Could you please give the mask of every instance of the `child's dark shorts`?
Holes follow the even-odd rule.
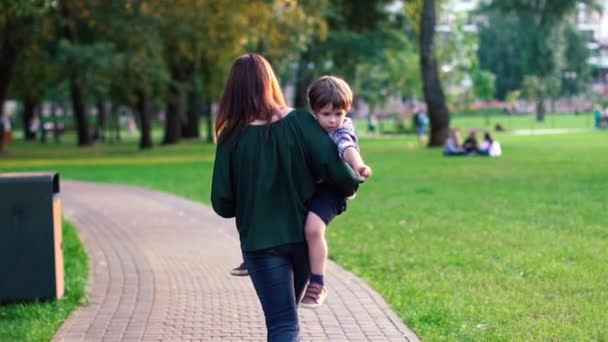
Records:
[[[332,188],[322,184],[317,186],[316,191],[311,203],[309,211],[314,213],[321,218],[321,219],[326,225],[338,215],[346,210],[346,200],[344,196],[340,194]]]

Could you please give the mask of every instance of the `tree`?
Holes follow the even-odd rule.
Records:
[[[63,31],[63,40],[60,45],[67,58],[69,84],[72,101],[72,107],[76,124],[78,140],[78,146],[84,147],[92,145],[92,136],[90,132],[89,122],[87,114],[86,101],[86,92],[85,75],[87,71],[83,55],[86,55],[87,44],[91,41],[90,31],[87,32],[88,27],[87,22],[90,4],[72,0],[64,0],[59,3],[59,11],[61,19]]]
[[[590,55],[590,51],[586,44],[587,40],[586,35],[577,30],[573,25],[567,25],[564,32],[565,36],[566,46],[564,58],[565,63],[561,81],[561,94],[565,96],[570,96],[585,93],[586,87],[589,83],[591,76],[591,67],[588,62]]]
[[[508,93],[521,88],[525,71],[524,58],[530,35],[529,33],[533,28],[527,26],[525,22],[519,20],[519,17],[515,14],[506,14],[495,11],[485,11],[483,12],[487,17],[487,21],[479,24],[479,48],[477,51],[481,68],[489,70],[496,76],[495,80],[496,98],[500,100],[505,100]]]
[[[36,136],[36,132],[31,129],[36,109],[40,107],[44,99],[55,94],[48,89],[58,90],[63,87],[63,83],[60,77],[60,73],[61,69],[53,55],[50,52],[53,48],[55,29],[52,22],[48,16],[47,16],[36,22],[30,27],[32,35],[23,49],[14,69],[14,79],[11,85],[10,96],[20,100],[23,104],[22,124],[24,133],[24,138],[29,141],[34,140]]]
[[[0,122],[3,117],[3,107],[13,76],[14,71],[17,61],[32,35],[31,29],[34,23],[48,11],[52,7],[53,2],[49,0],[17,1],[5,0],[0,0]],[[0,152],[3,150],[4,130],[0,130]]]
[[[168,106],[163,144],[177,143],[182,137],[198,137],[199,118],[202,111],[208,120],[208,127],[212,127],[211,104],[220,94],[225,76],[231,62],[240,54],[248,52],[257,52],[266,56],[276,69],[289,65],[299,53],[300,48],[306,45],[311,31],[317,29],[322,14],[318,9],[326,0],[288,1],[256,1],[244,2],[236,0],[186,0],[178,2],[151,2],[150,10],[161,20],[164,52],[167,67],[171,75],[171,81],[168,85],[167,96]],[[209,140],[213,136],[208,134]]]
[[[28,44],[29,40],[32,36],[32,25],[37,21],[50,9],[53,2],[48,0],[40,0],[24,2],[18,1],[2,0],[0,3],[0,104],[4,103],[13,74],[14,69],[19,55]]]
[[[466,107],[470,106],[477,99],[489,100],[494,96],[493,74],[481,68],[478,56],[479,40],[477,32],[470,29],[470,16],[463,13],[450,14],[453,19],[441,25],[448,28],[437,40],[435,54],[442,67],[440,78],[450,104],[459,104]],[[441,11],[447,11],[444,7]]]
[[[430,128],[429,146],[435,147],[443,145],[449,133],[449,126],[450,118],[443,91],[438,73],[437,62],[434,53],[434,48],[433,41],[435,33],[436,15],[436,5],[434,0],[422,0],[422,15],[420,19],[420,34],[419,38],[420,46],[420,62],[422,74],[423,86],[423,93],[427,105],[430,122]]]
[[[418,54],[411,42],[399,31],[391,27],[384,27],[375,31],[376,41],[384,47],[376,54],[363,61],[357,65],[353,88],[356,97],[363,99],[369,107],[370,116],[378,106],[382,106],[391,97],[405,98],[420,95],[422,89],[418,59]]]
[[[485,9],[495,10],[504,15],[511,15],[515,14],[524,25],[529,28],[526,36],[530,45],[525,48],[524,70],[526,75],[532,75],[536,77],[538,86],[536,99],[537,103],[536,114],[539,121],[544,120],[545,110],[544,101],[553,95],[549,91],[555,87],[550,86],[553,80],[561,71],[562,45],[558,44],[556,38],[560,37],[564,19],[576,10],[577,3],[593,6],[597,6],[597,2],[593,0],[565,0],[555,1],[541,0],[537,1],[519,0],[494,0]]]
[[[115,1],[111,2],[102,2],[104,9],[99,11],[100,15],[99,22],[112,22],[114,25],[102,25],[107,31],[102,33],[102,37],[111,37],[116,51],[113,55],[106,75],[115,81],[111,83],[109,92],[113,94],[114,100],[131,107],[138,119],[140,132],[139,149],[149,149],[153,147],[151,132],[152,122],[152,111],[155,100],[161,101],[170,79],[163,53],[163,46],[160,32],[162,28],[161,21],[148,2]]]
[[[308,86],[316,77],[329,73],[336,74],[348,81],[354,81],[363,64],[371,64],[373,60],[379,59],[384,49],[384,42],[377,40],[380,36],[379,32],[387,28],[380,28],[381,24],[387,24],[389,16],[385,6],[393,1],[385,0],[368,1],[364,0],[351,1],[345,0],[335,0],[329,2],[323,10],[327,23],[327,27],[319,30],[306,47],[299,59],[295,73],[295,95],[294,106],[299,107],[307,106],[306,92]]]

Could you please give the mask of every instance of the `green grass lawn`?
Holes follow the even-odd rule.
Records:
[[[503,114],[486,116],[482,115],[474,116],[452,115],[451,120],[451,126],[466,130],[471,129],[480,129],[494,131],[495,124],[500,124],[508,131],[528,130],[537,131],[559,129],[593,130],[594,126],[594,119],[592,113],[582,113],[578,115],[570,114],[562,114],[548,113],[542,122],[537,121],[534,114],[527,114],[507,115]],[[386,119],[383,123],[382,131],[389,132],[395,132],[395,123],[393,119]],[[359,118],[357,124],[359,131],[364,132],[367,130],[367,121],[363,118]],[[410,127],[411,123],[408,119],[404,123],[406,127]]]
[[[77,306],[85,301],[85,288],[88,272],[88,257],[74,227],[64,222],[63,229],[64,262],[65,282],[65,293],[62,300],[24,303],[0,306],[0,341],[49,341],[61,324]]]
[[[374,169],[374,177],[362,186],[356,199],[349,203],[349,210],[330,225],[327,235],[332,259],[362,277],[381,293],[404,321],[425,341],[607,341],[606,311],[608,299],[608,131],[571,134],[519,136],[498,134],[505,155],[499,158],[471,157],[443,157],[440,150],[419,147],[413,136],[361,140],[364,158]],[[66,145],[29,145],[17,141],[0,161],[0,170],[59,170],[62,178],[133,184],[172,192],[205,203],[209,203],[209,189],[214,147],[196,141],[139,153],[135,142],[81,149]]]

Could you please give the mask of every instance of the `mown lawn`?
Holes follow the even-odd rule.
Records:
[[[63,226],[63,237],[65,284],[65,294],[61,300],[12,304],[0,306],[0,341],[49,341],[61,324],[77,306],[86,302],[85,289],[88,273],[88,257],[74,227],[64,221]]]
[[[356,199],[350,202],[348,211],[333,222],[328,231],[331,258],[365,279],[382,294],[405,322],[425,341],[607,341],[608,337],[605,308],[608,300],[608,183],[608,131],[576,134],[520,136],[498,135],[505,154],[499,158],[469,157],[443,158],[441,151],[419,147],[413,137],[362,139],[362,149],[367,162],[374,167],[374,177],[362,186]],[[69,145],[13,144],[9,154],[0,159],[0,170],[59,170],[63,178],[132,184],[163,190],[208,203],[210,179],[214,148],[199,142],[188,142],[176,147],[157,147],[152,151],[138,152],[134,142],[79,150]]]
[[[535,132],[541,132],[547,130],[565,129],[576,130],[593,130],[594,126],[594,119],[592,113],[581,113],[577,115],[571,114],[564,114],[548,113],[542,122],[537,121],[534,114],[498,115],[494,114],[486,116],[482,115],[475,116],[453,115],[451,119],[451,126],[462,130],[477,129],[494,131],[495,125],[499,124],[506,130],[511,132],[525,130]],[[383,132],[395,132],[395,120],[388,118],[383,120],[382,127]],[[361,132],[367,131],[367,121],[361,118],[356,124]],[[411,123],[407,119],[404,124],[406,128],[411,128]]]

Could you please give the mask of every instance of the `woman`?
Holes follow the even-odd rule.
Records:
[[[501,147],[498,141],[494,140],[489,132],[484,133],[484,139],[481,143],[478,152],[481,155],[495,157],[501,156],[502,152]]]
[[[269,341],[299,341],[299,325],[297,307],[310,273],[304,229],[309,202],[313,195],[318,179],[332,185],[346,196],[354,194],[360,182],[351,170],[338,156],[335,145],[309,112],[287,108],[281,90],[270,65],[262,56],[254,54],[240,56],[233,64],[222,96],[219,103],[216,133],[219,137],[214,167],[211,198],[214,210],[222,217],[235,217],[243,258],[264,311]]]
[[[466,150],[461,146],[460,141],[460,133],[458,129],[451,129],[448,137],[445,142],[444,149],[444,155],[449,156],[462,156],[467,154]]]

